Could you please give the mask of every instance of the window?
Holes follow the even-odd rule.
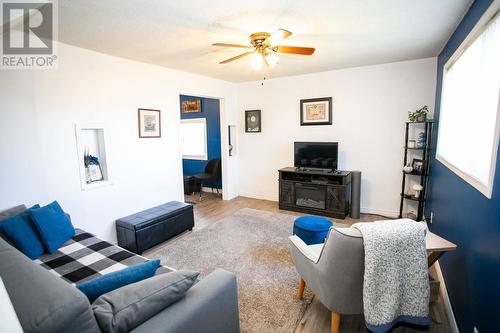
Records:
[[[466,40],[464,48],[461,46],[444,67],[441,106],[437,147],[437,159],[489,198],[491,198],[498,144],[500,118],[499,113],[500,60],[500,16],[496,15],[488,24],[484,25],[471,41]]]
[[[181,119],[181,135],[182,155],[184,159],[207,160],[207,141],[206,118],[195,118],[191,119]]]

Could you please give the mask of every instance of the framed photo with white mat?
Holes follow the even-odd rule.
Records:
[[[150,109],[145,109],[139,108],[138,111],[139,138],[161,138],[161,127],[160,110]]]
[[[321,125],[332,125],[332,115],[333,111],[332,104],[332,97],[327,97],[323,98],[303,99],[300,100],[300,126]]]

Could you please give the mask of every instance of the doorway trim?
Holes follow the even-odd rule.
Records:
[[[221,152],[222,174],[221,178],[222,186],[222,200],[229,200],[238,196],[235,194],[230,192],[231,185],[229,179],[229,162],[228,164],[229,151],[228,134],[226,129],[228,128],[228,111],[226,105],[226,98],[224,97],[205,95],[207,94],[201,94],[194,92],[178,91],[177,100],[179,101],[178,105],[179,125],[181,120],[180,116],[182,111],[181,109],[180,96],[183,95],[200,97],[204,98],[217,99],[219,102],[219,124],[221,136]],[[179,154],[181,167],[181,171],[183,170],[182,165],[182,158],[181,143],[179,139]],[[183,186],[183,182],[181,182],[181,186]],[[232,158],[236,158],[233,155]]]

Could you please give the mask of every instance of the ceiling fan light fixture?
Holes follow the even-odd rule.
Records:
[[[269,67],[273,68],[279,61],[279,56],[275,53],[273,52],[266,55],[266,61],[269,66]]]
[[[261,54],[259,53],[254,53],[251,58],[251,65],[254,70],[258,71],[262,69],[263,65],[263,58]]]

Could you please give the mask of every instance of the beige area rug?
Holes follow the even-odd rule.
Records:
[[[293,264],[289,248],[288,238],[292,233],[295,216],[245,208],[232,215],[202,229],[176,239],[148,254],[148,258],[159,258],[163,264],[178,269],[190,269],[199,271],[201,278],[219,267],[237,274],[241,332],[293,332],[302,317],[307,306],[307,302],[297,300],[296,295],[299,277]]]

